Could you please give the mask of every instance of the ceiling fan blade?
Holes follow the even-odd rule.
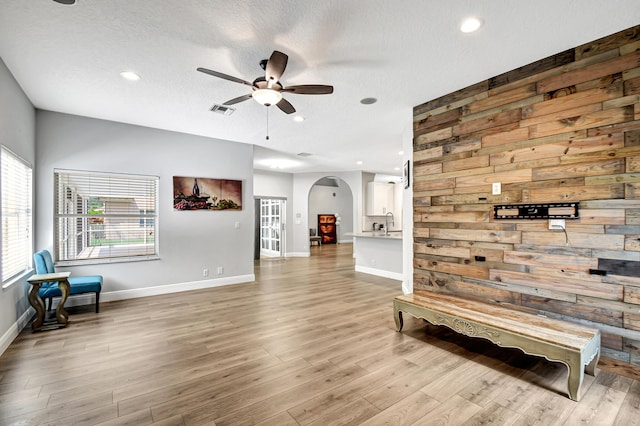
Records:
[[[268,87],[271,88],[272,84],[278,82],[286,68],[288,59],[287,55],[281,52],[277,51],[273,51],[266,65],[265,72],[266,80],[268,83]]]
[[[291,86],[283,88],[281,92],[288,92],[298,94],[309,94],[316,95],[325,94],[329,94],[333,93],[333,86],[325,85],[294,85],[296,86]]]
[[[291,114],[296,112],[295,108],[286,99],[282,98],[276,105],[279,109],[287,114]]]
[[[223,105],[231,105],[242,102],[251,98],[252,96],[252,94],[250,92],[249,94],[243,95],[225,102],[224,101]]]
[[[247,85],[253,87],[253,84],[245,80],[231,76],[215,71],[204,68],[198,67],[197,71],[214,76],[219,78],[238,83]]]

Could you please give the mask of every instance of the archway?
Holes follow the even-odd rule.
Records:
[[[353,193],[348,183],[336,176],[326,176],[319,179],[311,186],[308,196],[308,222],[310,231],[315,230],[317,234],[321,233],[318,215],[334,215],[336,220],[335,233],[335,241],[326,241],[338,243],[352,242],[352,238],[348,236],[353,230],[354,219],[353,204]]]

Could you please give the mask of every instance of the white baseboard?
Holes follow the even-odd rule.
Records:
[[[367,267],[355,265],[355,271],[373,275],[379,276],[396,280],[402,281],[404,278],[403,274],[384,270]]]
[[[0,355],[3,354],[13,341],[19,334],[22,330],[28,323],[31,318],[35,313],[35,310],[30,306],[11,327],[0,338]]]
[[[101,301],[105,302],[150,296],[174,293],[178,292],[202,289],[256,281],[254,273],[246,275],[204,280],[159,286],[117,291],[104,293],[101,293]]]
[[[285,257],[310,257],[310,252],[288,252]]]
[[[106,302],[173,293],[236,284],[255,281],[255,274],[229,277],[165,285],[107,292],[101,292],[100,297],[100,302]],[[76,295],[68,298],[65,307],[88,305],[95,303],[95,293],[87,293],[89,294]],[[57,306],[56,302],[60,298],[54,299],[53,308]]]

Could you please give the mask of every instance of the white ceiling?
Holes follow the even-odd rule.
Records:
[[[640,1],[636,0],[281,0],[222,1],[216,0],[78,0],[76,5],[66,7],[51,0],[0,0],[0,56],[36,108],[140,125],[257,145],[256,168],[270,168],[264,161],[276,157],[299,163],[281,171],[336,171],[359,170],[399,175],[403,134],[410,136],[413,106],[540,59],[640,23]],[[258,62],[269,57],[273,49],[289,54],[288,66],[280,81],[286,86],[301,84],[332,84],[335,88],[334,95],[284,95],[307,120],[299,124],[273,106],[268,111],[270,140],[266,140],[267,108],[251,100],[235,105],[236,110],[230,117],[209,112],[210,107],[249,92],[249,87],[196,72],[200,66],[251,81],[263,73]],[[468,16],[479,16],[485,23],[474,35],[459,32],[460,23]],[[126,69],[137,72],[143,78],[135,83],[123,80],[118,74]],[[367,96],[379,99],[375,105],[362,105],[359,101]],[[306,159],[296,155],[301,151],[314,154]]]

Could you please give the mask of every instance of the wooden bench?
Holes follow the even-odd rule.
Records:
[[[434,293],[426,297],[411,294],[394,297],[394,317],[398,331],[402,331],[403,323],[402,312],[421,318],[435,325],[444,325],[459,333],[472,337],[479,337],[487,339],[501,347],[517,348],[530,355],[541,356],[549,360],[564,363],[568,368],[568,392],[571,399],[577,402],[580,398],[580,388],[583,381],[585,366],[587,374],[594,375],[600,353],[600,334],[599,330],[564,321],[526,313],[504,307],[443,294]]]

